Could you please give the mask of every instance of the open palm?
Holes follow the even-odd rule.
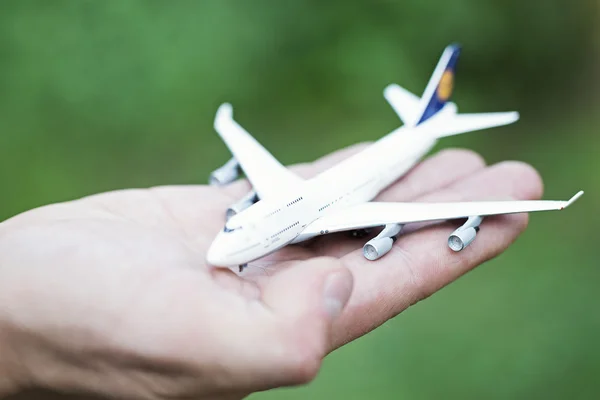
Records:
[[[16,383],[68,390],[83,390],[119,396],[157,398],[195,396],[241,397],[250,392],[278,386],[306,382],[315,376],[326,353],[363,335],[476,266],[505,250],[527,226],[526,214],[486,218],[475,243],[458,254],[448,249],[445,241],[456,225],[449,223],[432,225],[401,235],[390,253],[376,262],[366,261],[362,255],[363,240],[339,233],[287,248],[253,263],[241,274],[205,264],[205,254],[216,233],[223,228],[225,208],[251,189],[243,180],[222,188],[206,186],[161,187],[145,190],[132,189],[107,193],[33,210],[0,224],[0,313],[14,332],[9,347],[20,361],[10,365]],[[486,167],[478,155],[465,150],[445,150],[423,162],[378,197],[379,201],[452,201],[502,199],[536,199],[541,197],[542,182],[532,167],[513,161]],[[332,154],[311,164],[294,167],[298,174],[309,177],[361,149],[360,145]]]

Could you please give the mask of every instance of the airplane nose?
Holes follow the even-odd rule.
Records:
[[[218,254],[215,252],[214,247],[212,244],[208,251],[206,258],[206,261],[211,265],[216,266],[220,264],[219,261]]]
[[[216,266],[214,265],[219,265],[219,258],[217,257],[217,253],[215,252],[214,247],[212,244],[209,248],[209,249],[206,256],[206,261],[211,265]]]
[[[206,261],[210,264],[214,266],[226,266],[224,262],[225,248],[221,235],[222,234],[218,234],[209,248],[206,257]]]
[[[218,267],[231,267],[247,263],[248,250],[259,245],[258,241],[254,246],[249,246],[250,239],[243,235],[220,232],[215,238],[209,248],[206,255],[206,260],[210,265]]]

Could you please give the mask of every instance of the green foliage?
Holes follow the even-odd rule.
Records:
[[[600,277],[595,249],[599,217],[593,205],[598,203],[598,163],[598,81],[593,72],[598,65],[598,5],[592,1],[413,0],[404,2],[229,0],[181,1],[4,0],[0,8],[0,220],[33,207],[111,189],[181,183],[205,183],[208,172],[226,160],[229,154],[212,129],[213,114],[221,101],[233,102],[238,120],[285,163],[308,161],[347,144],[379,138],[399,124],[380,94],[385,85],[394,81],[419,94],[444,46],[454,40],[464,44],[455,99],[464,112],[518,109],[524,117],[518,125],[444,140],[439,147],[462,146],[478,150],[490,162],[518,158],[534,165],[545,178],[548,198],[566,198],[582,187],[588,192],[568,214],[534,215],[529,231],[506,254],[406,312],[377,331],[328,357],[321,376],[307,388],[275,391],[253,398],[539,398],[597,398],[600,351],[596,338],[600,325],[596,287]]]

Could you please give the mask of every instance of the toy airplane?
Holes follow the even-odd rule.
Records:
[[[214,126],[234,157],[222,167],[211,173],[210,183],[220,185],[229,183],[237,179],[240,166],[253,187],[251,192],[227,210],[225,228],[217,235],[207,254],[207,261],[214,266],[226,267],[239,266],[240,273],[248,263],[273,252],[289,244],[301,242],[325,234],[343,231],[356,231],[376,227],[385,227],[380,233],[363,246],[363,255],[370,260],[375,260],[388,253],[405,223],[467,218],[466,222],[449,236],[448,245],[453,251],[461,251],[474,240],[483,216],[549,210],[560,210],[569,206],[584,193],[580,191],[568,201],[500,201],[433,203],[387,203],[370,201],[381,191],[407,172],[433,147],[439,138],[452,135],[509,124],[519,120],[518,112],[457,114],[457,105],[448,101],[452,93],[455,68],[460,52],[460,46],[452,45],[446,48],[421,98],[394,84],[388,86],[383,94],[404,124],[364,150],[311,179],[304,180],[283,166],[245,130],[234,121],[231,104],[223,104],[217,112]]]

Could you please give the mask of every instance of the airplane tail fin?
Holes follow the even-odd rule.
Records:
[[[405,125],[415,126],[424,122],[442,110],[447,104],[452,93],[454,81],[454,74],[457,62],[460,52],[460,47],[455,44],[446,47],[439,61],[421,98],[396,84],[391,84],[386,87],[384,91],[384,96]]]
[[[509,124],[518,120],[520,115],[516,112],[464,114],[457,114],[457,105],[449,101],[453,91],[455,71],[461,48],[458,44],[452,44],[446,47],[439,61],[421,98],[395,84],[388,85],[384,91],[384,96],[405,125],[414,127],[432,119],[423,129],[430,131],[433,136],[442,137]],[[433,120],[433,116],[439,116]]]
[[[417,120],[415,125],[421,124],[442,110],[451,97],[453,91],[456,66],[461,50],[460,45],[453,44],[446,47],[436,67],[424,92],[421,98],[421,111],[420,116]]]

